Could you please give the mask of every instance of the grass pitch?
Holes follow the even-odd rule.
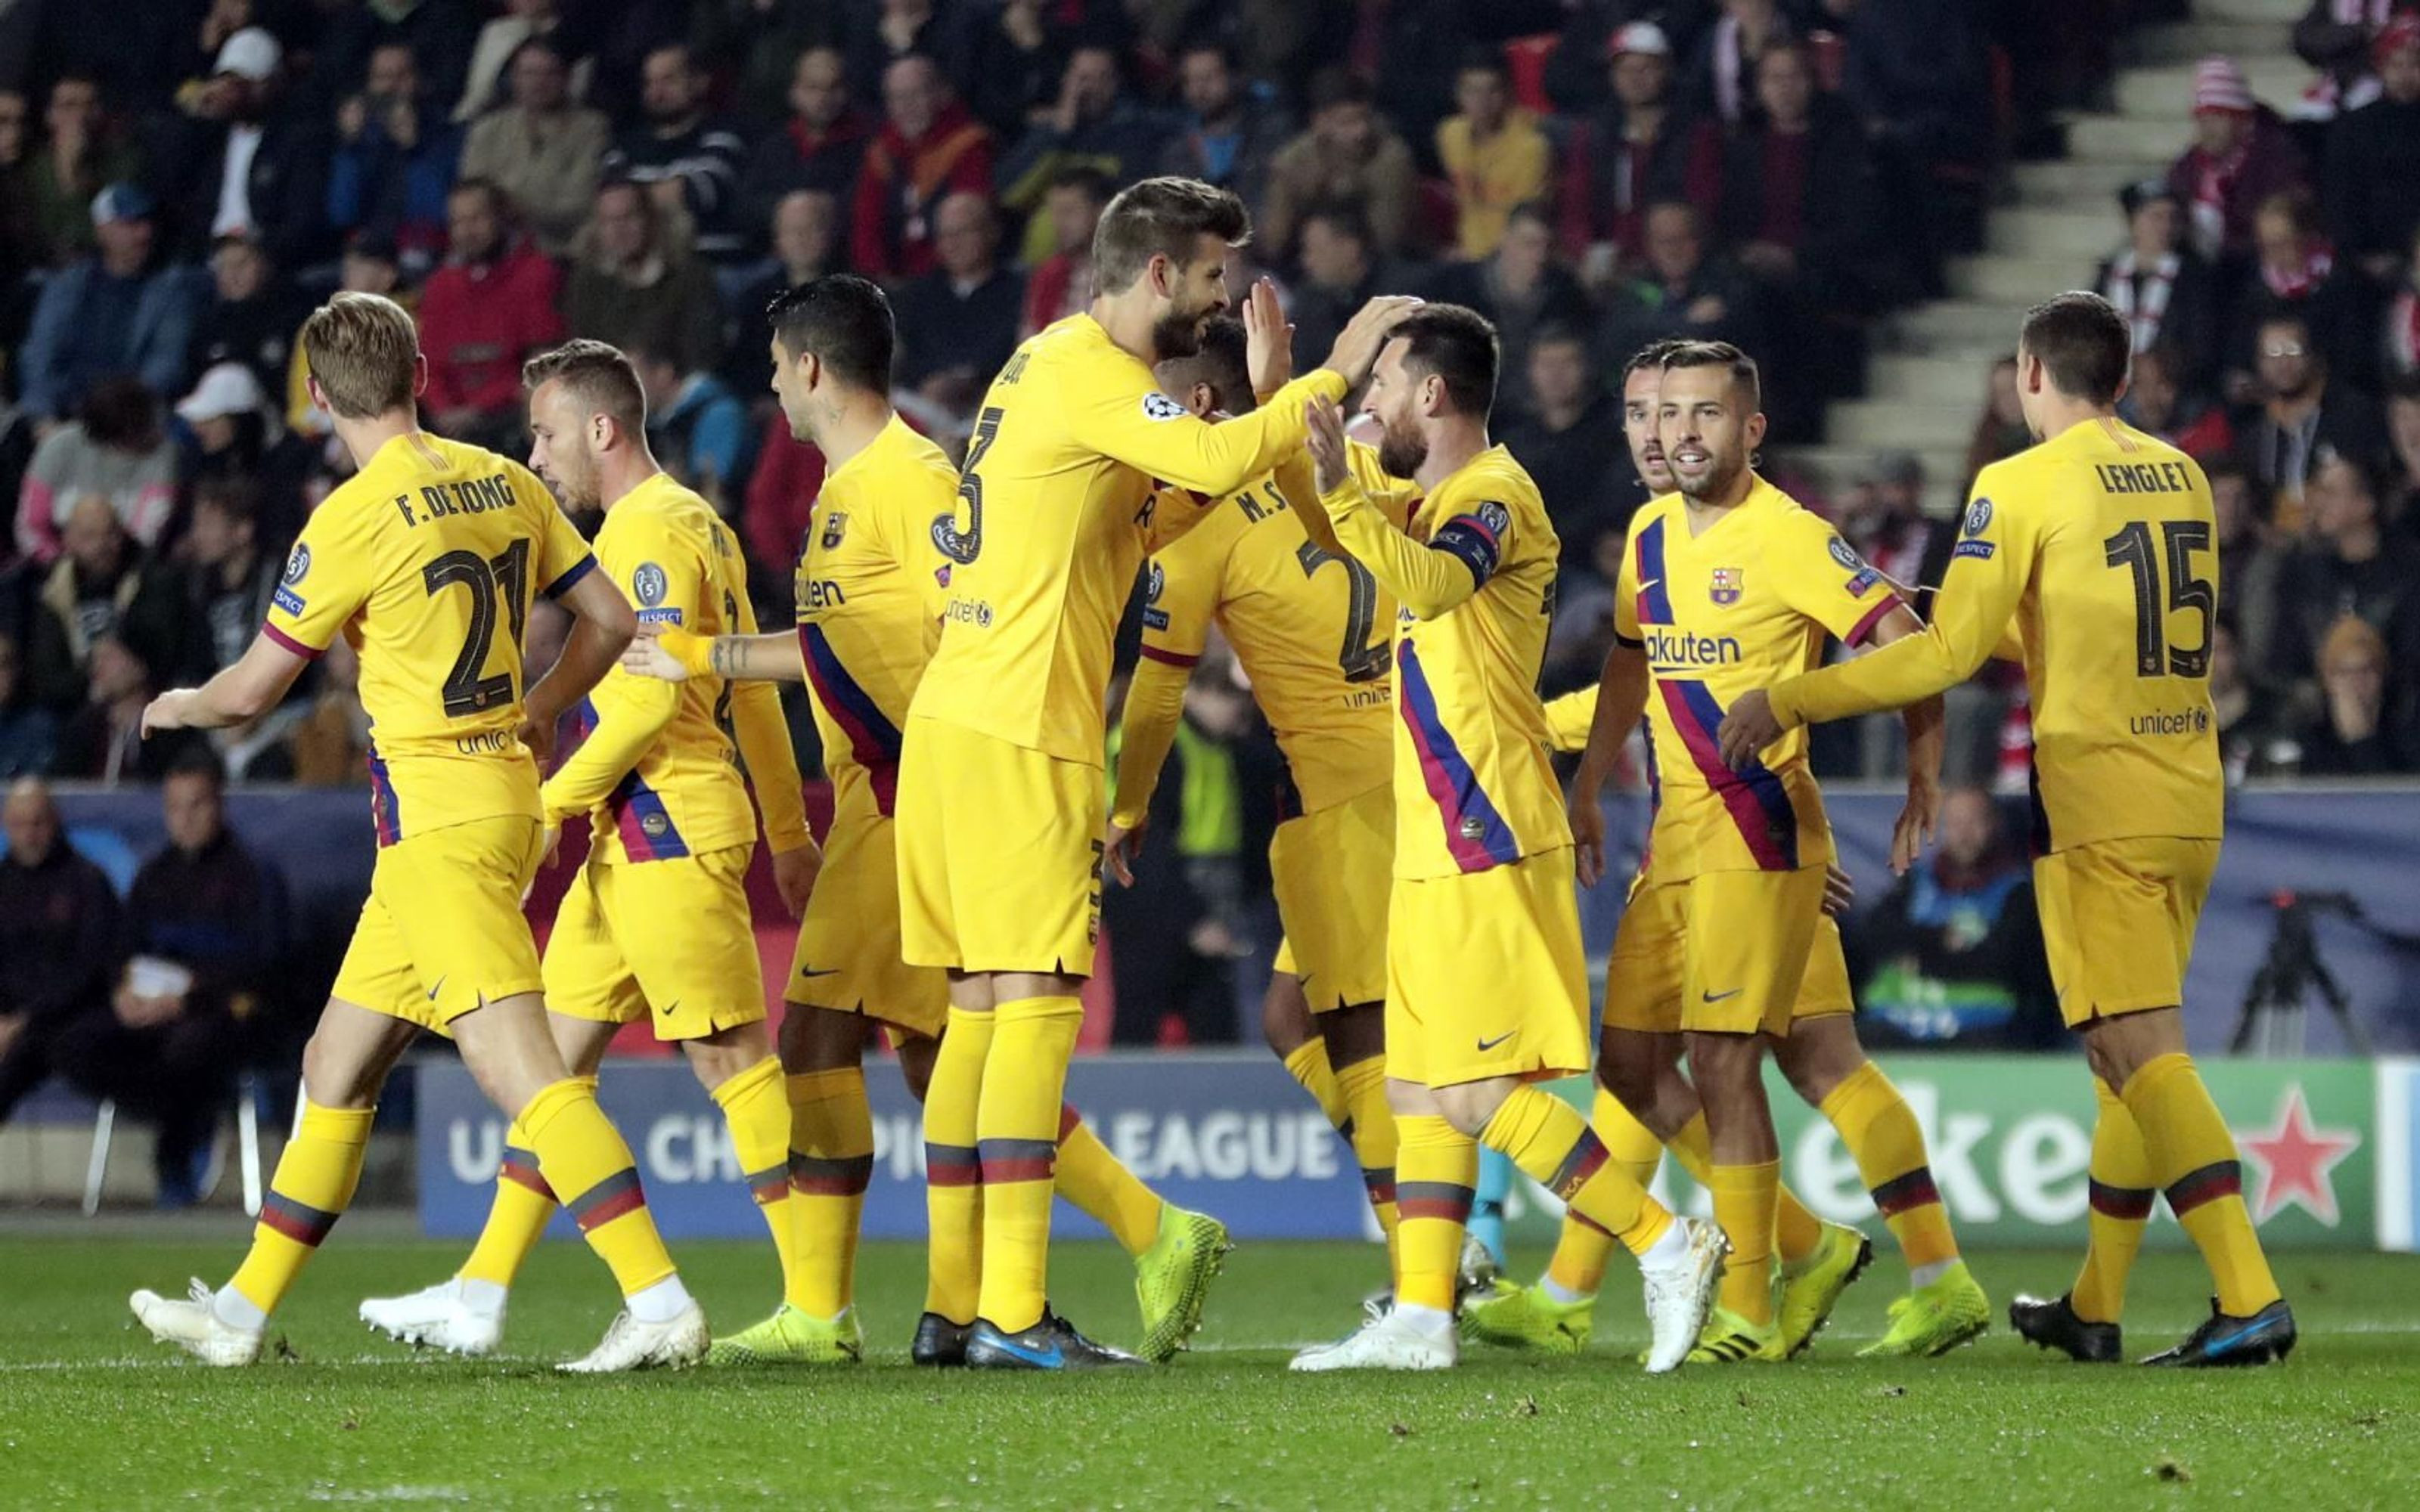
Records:
[[[1258,1243],[1232,1255],[1195,1351],[1164,1369],[1044,1379],[915,1372],[904,1361],[923,1275],[917,1247],[871,1245],[859,1273],[875,1360],[853,1371],[711,1371],[582,1381],[546,1368],[590,1347],[614,1307],[604,1271],[577,1245],[545,1244],[515,1293],[504,1359],[421,1359],[367,1334],[352,1317],[358,1298],[415,1288],[449,1273],[461,1246],[418,1242],[369,1215],[340,1227],[271,1327],[273,1364],[214,1373],[148,1341],[124,1309],[128,1290],[225,1276],[240,1251],[240,1228],[212,1221],[97,1239],[66,1225],[0,1239],[0,1505],[84,1508],[411,1503],[484,1506],[1184,1506],[1483,1507],[1657,1504],[1746,1507],[2412,1506],[2420,1498],[2420,1259],[2290,1255],[2278,1267],[2302,1325],[2302,1347],[2286,1367],[2233,1374],[2078,1366],[2031,1351],[2004,1328],[1940,1362],[1857,1362],[1904,1273],[1887,1257],[1854,1289],[1809,1357],[1785,1366],[1694,1367],[1650,1381],[1629,1360],[1643,1335],[1632,1273],[1617,1266],[1591,1350],[1576,1361],[1542,1362],[1473,1348],[1458,1371],[1434,1377],[1290,1376],[1288,1349],[1343,1331],[1382,1263],[1372,1246]],[[765,1246],[694,1243],[677,1251],[690,1283],[720,1325],[741,1326],[768,1310],[777,1289]],[[1079,1325],[1121,1342],[1136,1332],[1128,1264],[1111,1246],[1078,1243],[1056,1257],[1057,1299]],[[2181,1336],[2204,1308],[2200,1267],[2190,1255],[2152,1254],[2136,1275],[2127,1345],[2138,1356]],[[2074,1257],[2049,1252],[1988,1254],[1974,1263],[1998,1308],[2014,1290],[2062,1287]]]

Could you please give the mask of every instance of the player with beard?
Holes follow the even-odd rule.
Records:
[[[1725,1245],[1714,1225],[1671,1215],[1606,1148],[1579,1113],[1534,1083],[1588,1070],[1587,990],[1575,897],[1573,851],[1536,684],[1552,611],[1559,544],[1533,480],[1487,433],[1499,358],[1494,327],[1469,309],[1439,304],[1404,320],[1385,346],[1363,407],[1383,432],[1376,451],[1345,440],[1342,413],[1327,400],[1313,401],[1310,441],[1321,500],[1341,545],[1396,597],[1395,880],[1389,903],[1385,1037],[1388,1097],[1398,1127],[1396,1304],[1342,1341],[1297,1354],[1295,1370],[1449,1368],[1459,1356],[1453,1312],[1457,1262],[1483,1141],[1637,1255],[1645,1279],[1652,1373],[1680,1365],[1708,1312]]]
[[[1246,308],[1253,385],[1276,391],[1263,410],[1213,424],[1157,389],[1152,364],[1195,351],[1203,327],[1227,308],[1226,252],[1249,238],[1249,216],[1235,194],[1195,180],[1157,177],[1128,187],[1104,211],[1094,239],[1094,301],[1021,344],[993,382],[977,414],[953,516],[932,526],[951,574],[940,640],[910,703],[895,807],[904,953],[908,963],[952,972],[952,1009],[925,1103],[932,1283],[923,1332],[963,1336],[968,1365],[1053,1370],[1131,1360],[1093,1344],[1053,1314],[1047,1300],[1047,1243],[1064,1075],[1083,1013],[1078,995],[1095,956],[1106,798],[1104,703],[1116,625],[1146,555],[1302,444],[1308,398],[1336,402],[1368,373],[1386,332],[1417,301],[1374,299],[1344,328],[1326,368],[1279,386],[1291,341],[1270,294]],[[1192,497],[1156,491],[1155,478]]]

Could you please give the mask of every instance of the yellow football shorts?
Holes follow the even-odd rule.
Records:
[[[1105,774],[1100,766],[1066,761],[944,721],[911,716],[905,742],[894,823],[903,952],[910,964],[974,972],[1024,972],[1091,976],[1098,935],[1103,828],[1106,821]]]
[[[900,900],[893,820],[880,813],[870,783],[857,781],[839,793],[814,890],[800,923],[784,1000],[796,1006],[860,1013],[924,1038],[937,1038],[945,1027],[949,1003],[948,979],[941,969],[906,964],[902,953]]]
[[[1652,868],[1633,887],[1609,959],[1603,1024],[1607,1027],[1647,1032],[1705,1031],[1786,1035],[1795,1020],[1853,1011],[1854,1004],[1838,923],[1822,911],[1825,868],[1820,864],[1792,872],[1720,871],[1675,881],[1659,880]]]
[[[753,841],[691,856],[620,863],[606,862],[593,851],[563,901],[543,961],[548,1008],[569,1017],[615,1025],[651,1020],[658,1040],[672,1041],[698,1039],[766,1018],[761,965],[745,884]]]
[[[331,992],[334,997],[440,1032],[453,1020],[501,998],[542,990],[543,980],[534,937],[521,909],[523,896],[542,854],[542,827],[535,817],[505,814],[408,835],[377,853],[370,891]]]
[[[1584,1072],[1590,1068],[1586,965],[1575,905],[1574,851],[1566,845],[1478,872],[1426,879],[1397,879],[1393,885],[1388,932],[1387,1068],[1388,1076],[1439,1088],[1504,1074],[1537,1079]]]
[[[1280,923],[1285,933],[1275,969],[1298,977],[1313,1013],[1380,1001],[1386,996],[1388,913],[1392,886],[1395,815],[1391,781],[1385,781],[1350,800],[1283,821],[1277,826],[1268,854]]]
[[[2199,916],[2209,895],[2221,843],[2209,839],[2132,838],[2078,846],[2035,859],[2034,873],[2046,954],[2064,1021],[2073,1028],[2099,1018],[2180,1005]]]

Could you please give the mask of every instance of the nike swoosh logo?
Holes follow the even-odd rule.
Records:
[[[999,1340],[1000,1347],[1027,1363],[1045,1368],[1056,1369],[1063,1365],[1063,1356],[1059,1346],[1054,1344],[1047,1352],[1026,1349],[1003,1337]]]
[[[2204,1353],[2206,1358],[2212,1357],[2236,1345],[2257,1335],[2271,1329],[2277,1320],[2273,1319],[2258,1320],[2223,1338],[2214,1339],[2206,1344]]]
[[[1478,1050],[1482,1053],[1489,1051],[1512,1039],[1516,1031],[1509,1031],[1493,1039],[1482,1039],[1478,1041]]]
[[[427,994],[427,999],[431,1002],[436,1001],[446,979],[442,977],[438,983],[431,987]]]
[[[671,1004],[667,1005],[659,1011],[661,1014],[668,1017],[675,1012],[679,1005],[679,1000],[675,1000]]]
[[[798,974],[801,978],[813,978],[835,974],[838,968],[817,968],[800,967]]]
[[[1739,995],[1744,992],[1745,988],[1736,988],[1721,993],[1705,992],[1701,994],[1702,1000],[1707,1003],[1718,1002]]]

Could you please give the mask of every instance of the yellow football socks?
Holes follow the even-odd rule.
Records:
[[[2127,1281],[2157,1195],[2142,1136],[2123,1101],[2096,1076],[2093,1080],[2099,1106],[2088,1171],[2087,1246],[2081,1270],[2071,1291],[2071,1303],[2078,1318],[2090,1322],[2118,1323],[2122,1314]]]
[[[1342,1131],[1349,1116],[1329,1061],[1324,1039],[1314,1035],[1281,1059],[1285,1069],[1315,1101],[1330,1124]]]
[[[1156,1242],[1164,1202],[1113,1155],[1071,1105],[1062,1105],[1055,1170],[1055,1190],[1080,1211],[1101,1222],[1129,1255],[1140,1255]]]
[[[1671,1227],[1672,1215],[1641,1186],[1627,1167],[1612,1160],[1604,1143],[1577,1110],[1533,1086],[1517,1086],[1483,1128],[1480,1141],[1499,1152],[1590,1223],[1618,1239],[1634,1255],[1643,1254]]]
[[[710,1095],[721,1110],[733,1142],[734,1155],[776,1247],[786,1291],[795,1258],[792,1227],[788,1161],[792,1118],[779,1058],[769,1055],[710,1089]]]
[[[862,1210],[873,1164],[873,1127],[862,1069],[850,1065],[785,1077],[788,1120],[786,1164],[788,1239],[784,1256],[784,1302],[814,1319],[835,1318],[853,1302],[853,1279]]]
[[[1912,1272],[1955,1260],[1960,1253],[1947,1212],[1931,1174],[1920,1128],[1902,1096],[1878,1066],[1869,1060],[1838,1083],[1821,1103],[1820,1110],[1838,1134]]]
[[[521,1112],[520,1119],[546,1180],[576,1221],[589,1245],[608,1264],[626,1298],[675,1274],[675,1268],[652,1220],[631,1152],[598,1104],[592,1085],[568,1076],[542,1089]]]
[[[1778,1188],[1775,1232],[1775,1251],[1785,1264],[1796,1263],[1811,1255],[1822,1241],[1822,1224],[1784,1183]],[[1699,1113],[1674,1135],[1668,1147],[1692,1178],[1711,1192],[1714,1167],[1709,1131],[1703,1112]]]
[[[976,1127],[983,1196],[983,1259],[977,1315],[1008,1335],[1034,1326],[1047,1307],[1047,1254],[1059,1131],[1065,1073],[1083,1020],[1081,1002],[1074,995],[1052,995],[999,1003],[994,1010],[994,1037],[985,1070]]]
[[[982,1084],[996,1029],[994,1012],[951,1008],[923,1105],[928,1217],[928,1281],[925,1310],[964,1326],[975,1319],[983,1261],[983,1191],[977,1145],[976,1119]]]
[[[508,1288],[559,1206],[557,1196],[541,1173],[521,1124],[517,1119],[508,1129],[489,1213],[468,1257],[458,1272],[458,1278],[479,1281]]]
[[[1544,1275],[1559,1298],[1593,1295],[1600,1288],[1616,1241],[1585,1214],[1568,1208]],[[1629,1172],[1642,1188],[1652,1182],[1661,1160],[1663,1147],[1614,1095],[1600,1086],[1595,1091],[1590,1122],[1611,1159]]]
[[[1368,1198],[1391,1251],[1400,1224],[1396,1195],[1398,1135],[1395,1118],[1387,1103],[1384,1056],[1373,1056],[1349,1065],[1335,1075],[1345,1116],[1342,1126],[1361,1170]]]
[[[265,1315],[273,1310],[299,1273],[349,1203],[359,1179],[374,1109],[335,1109],[306,1101],[295,1135],[283,1151],[263,1204],[251,1248],[230,1282],[231,1288]]]
[[[1590,1122],[1612,1160],[1622,1166],[1640,1187],[1651,1186],[1656,1176],[1663,1155],[1663,1144],[1619,1099],[1600,1086],[1594,1092]]]
[[[2190,1057],[2179,1052],[2157,1057],[2135,1071],[2119,1094],[2139,1129],[2154,1182],[2165,1191],[2169,1206],[2200,1251],[2212,1274],[2221,1311],[2234,1317],[2251,1316],[2281,1296],[2242,1199],[2238,1149]]]
[[[1478,1164],[1477,1143],[1457,1131],[1441,1116],[1398,1116],[1396,1298],[1398,1304],[1424,1307],[1450,1314],[1453,1308],[1463,1238],[1473,1201]]]
[[[1777,1160],[1746,1165],[1713,1165],[1709,1181],[1714,1216],[1732,1246],[1717,1298],[1718,1305],[1753,1324],[1766,1324],[1775,1319],[1771,1269],[1779,1186]]]

